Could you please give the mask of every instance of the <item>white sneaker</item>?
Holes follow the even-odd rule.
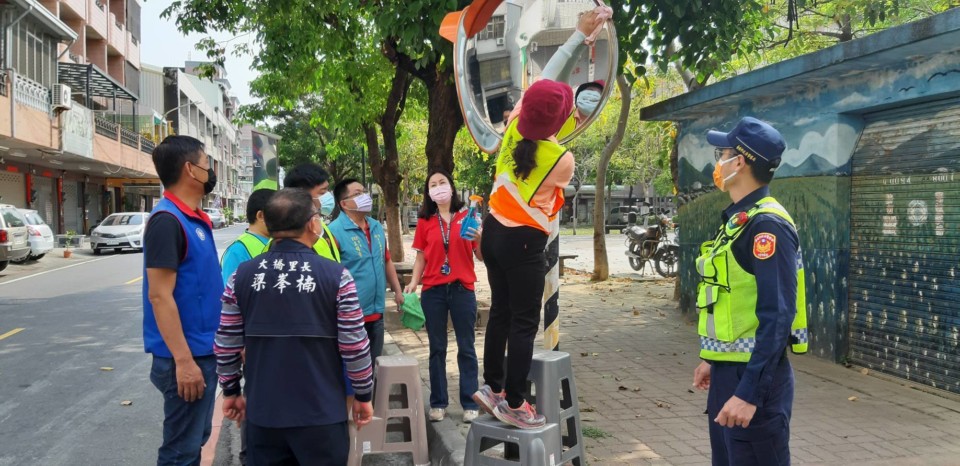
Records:
[[[479,414],[478,410],[465,410],[463,413],[463,422],[466,423],[470,423],[477,418]]]
[[[432,422],[437,422],[443,420],[445,416],[445,408],[431,408],[429,411],[429,420]]]

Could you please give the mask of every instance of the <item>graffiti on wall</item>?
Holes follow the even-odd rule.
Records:
[[[681,310],[695,313],[696,274],[692,266],[699,243],[710,238],[719,224],[721,210],[730,203],[728,195],[717,191],[712,182],[714,164],[713,147],[706,143],[705,134],[710,129],[729,131],[742,116],[752,115],[768,121],[782,133],[787,143],[782,163],[771,186],[772,193],[790,212],[797,223],[806,271],[808,316],[811,333],[811,351],[822,357],[839,360],[847,356],[848,312],[848,273],[850,265],[850,218],[852,158],[865,124],[862,114],[872,109],[901,105],[912,100],[955,93],[960,83],[960,52],[946,51],[933,57],[917,58],[880,71],[869,64],[841,64],[832,76],[776,84],[776,90],[765,96],[763,89],[715,100],[695,110],[699,117],[680,121],[679,148],[680,222],[685,226],[681,239]],[[923,202],[898,204],[901,198],[895,197],[891,208],[883,195],[878,201],[877,219],[878,233],[898,235],[913,221],[930,225],[934,232],[949,231],[949,198],[939,200],[932,191],[929,199],[916,199]],[[890,158],[878,159],[881,166],[903,168],[906,162],[901,154],[911,147],[898,144],[884,149]],[[951,155],[954,165],[960,155]]]

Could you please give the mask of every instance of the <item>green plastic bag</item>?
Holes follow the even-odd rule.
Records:
[[[416,293],[404,293],[404,302],[402,306],[401,322],[404,326],[414,331],[420,330],[423,326],[425,322],[425,317],[421,305],[419,297]]]

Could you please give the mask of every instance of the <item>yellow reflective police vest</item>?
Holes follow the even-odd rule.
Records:
[[[494,184],[489,205],[500,214],[515,222],[537,228],[549,234],[550,224],[564,204],[563,188],[556,188],[554,194],[553,211],[546,212],[531,204],[535,195],[548,175],[567,151],[565,147],[553,142],[545,140],[535,141],[537,145],[536,158],[536,166],[525,179],[519,179],[514,175],[515,162],[512,155],[516,146],[523,138],[517,129],[518,119],[514,119],[508,126],[497,158]]]
[[[700,338],[700,358],[711,361],[748,362],[755,346],[759,321],[756,315],[757,291],[756,278],[741,267],[734,257],[731,247],[753,218],[760,214],[771,214],[779,216],[795,227],[794,221],[782,206],[772,197],[766,197],[757,202],[747,213],[748,220],[738,224],[734,221],[727,222],[720,230],[715,239],[702,244],[697,262],[697,271],[701,278],[698,288],[697,306],[699,314],[698,331]],[[792,352],[799,354],[806,353],[808,348],[808,332],[806,318],[805,289],[803,267],[798,253],[796,312],[789,339]]]
[[[322,257],[324,257],[339,263],[341,262],[339,250],[335,238],[327,227],[325,222],[321,221],[324,235],[314,244],[313,249]]]

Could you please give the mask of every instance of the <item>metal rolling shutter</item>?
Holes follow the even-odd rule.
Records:
[[[63,185],[64,195],[64,228],[68,231],[72,230],[80,234],[84,234],[82,227],[82,220],[81,209],[82,199],[79,199],[79,191],[78,182],[74,181],[64,181]]]
[[[38,198],[34,203],[34,209],[38,211],[46,223],[50,226],[54,233],[58,233],[58,211],[56,201],[55,179],[38,176],[33,177],[34,187],[37,191]]]
[[[0,173],[0,203],[13,205],[17,207],[22,208],[26,206],[25,179],[24,175],[20,173],[8,172],[4,171]]]
[[[867,115],[865,128],[852,160],[851,228],[849,292],[850,316],[850,359],[864,366],[938,388],[960,393],[960,360],[957,356],[960,327],[960,283],[956,275],[960,266],[960,163],[960,99],[953,98]]]

